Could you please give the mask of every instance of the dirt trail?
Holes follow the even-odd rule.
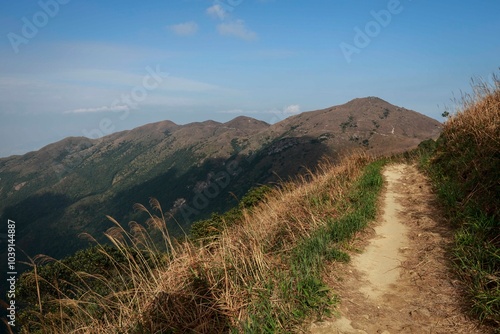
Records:
[[[388,166],[384,171],[386,186],[385,194],[381,203],[383,211],[376,226],[361,233],[351,246],[354,250],[361,249],[361,253],[352,255],[352,261],[348,264],[332,264],[326,279],[338,294],[341,300],[337,317],[326,321],[313,323],[310,328],[311,334],[398,333],[489,333],[487,328],[478,328],[478,324],[464,315],[462,306],[461,285],[449,270],[449,257],[446,253],[452,243],[452,233],[448,226],[443,222],[427,179],[413,166],[400,164]]]

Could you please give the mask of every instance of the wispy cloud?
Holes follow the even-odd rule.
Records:
[[[245,22],[242,20],[237,20],[232,22],[226,23],[221,23],[217,25],[217,30],[220,35],[227,36],[236,37],[248,41],[257,40],[257,34],[249,29],[245,26]]]
[[[197,33],[198,29],[198,24],[193,21],[189,21],[191,22],[186,22],[173,25],[169,26],[169,29],[177,35],[182,36],[191,36]]]
[[[222,6],[218,4],[214,4],[214,5],[208,8],[207,7],[206,13],[210,16],[214,18],[223,19],[227,16],[227,13]]]
[[[286,106],[282,109],[277,108],[265,110],[246,110],[239,108],[224,110],[218,112],[218,113],[229,114],[268,114],[288,116],[298,114],[302,111],[300,105],[294,104]]]
[[[73,113],[90,113],[107,112],[128,111],[131,109],[128,105],[117,105],[115,106],[105,106],[90,108],[83,108],[65,111],[64,113],[66,114]]]
[[[283,113],[288,115],[292,115],[300,113],[301,111],[300,105],[298,105],[294,104],[296,105],[291,105],[287,106],[283,109]]]

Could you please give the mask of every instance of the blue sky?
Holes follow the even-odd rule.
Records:
[[[323,0],[319,1],[251,0],[120,0],[41,0],[1,2],[0,12],[0,156],[24,153],[68,136],[96,137],[157,121],[168,119],[180,124],[211,119],[223,122],[243,114],[272,123],[298,112],[319,109],[344,103],[356,97],[377,96],[391,103],[421,112],[438,120],[454,96],[469,90],[471,77],[487,77],[498,72],[500,49],[500,3],[496,0],[461,1],[387,0]]]

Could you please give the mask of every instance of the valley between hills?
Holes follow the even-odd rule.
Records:
[[[414,111],[392,105],[378,98],[368,97],[353,100],[343,105],[299,114],[272,125],[247,117],[238,117],[226,123],[210,121],[180,125],[167,121],[150,124],[128,131],[120,132],[95,140],[82,137],[68,138],[27,154],[0,159],[0,215],[4,221],[14,218],[17,222],[17,246],[30,256],[41,254],[61,258],[91,244],[77,236],[85,232],[102,241],[102,233],[113,226],[105,216],[112,216],[126,226],[131,220],[142,221],[146,216],[133,210],[134,203],[148,204],[150,197],[158,199],[166,212],[171,212],[178,223],[172,224],[173,235],[183,235],[193,222],[207,217],[214,212],[223,212],[236,205],[238,200],[253,186],[278,182],[298,175],[316,167],[324,156],[334,162],[349,152],[359,149],[376,156],[402,152],[416,147],[421,141],[439,136],[441,124],[435,120]]]

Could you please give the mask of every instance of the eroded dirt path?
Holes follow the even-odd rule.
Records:
[[[404,333],[488,333],[488,328],[478,328],[477,322],[467,318],[463,312],[461,291],[462,287],[450,271],[448,250],[452,241],[452,231],[442,219],[427,179],[413,166],[400,164],[387,166],[384,171],[386,187],[381,204],[383,211],[376,226],[361,233],[351,246],[353,250],[361,250],[352,254],[352,261],[348,264],[334,264],[329,268],[327,280],[341,299],[337,317],[311,325],[310,332],[314,334],[336,333],[341,334],[366,333],[381,333],[385,334]]]

